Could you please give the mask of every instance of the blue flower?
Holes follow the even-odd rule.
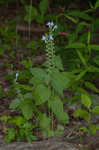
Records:
[[[46,38],[43,34],[42,39],[44,42],[46,39]]]
[[[16,80],[17,78],[19,75],[20,74],[16,73]]]
[[[51,34],[49,37],[50,40],[53,40],[53,36]]]
[[[49,26],[49,27],[54,25],[54,23],[53,22],[49,22],[45,25]]]

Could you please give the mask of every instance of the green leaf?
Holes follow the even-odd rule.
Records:
[[[83,78],[83,75],[84,77],[87,71],[87,69],[85,70],[80,72],[80,74],[78,74],[75,78],[76,81],[81,80],[79,79]]]
[[[54,69],[51,75],[51,84],[55,91],[61,96],[63,94],[63,90],[66,88],[67,88],[68,85],[70,81],[71,80],[67,78],[64,73],[59,72],[57,69]]]
[[[58,97],[54,97],[53,100],[48,101],[48,105],[50,109],[51,107],[51,109],[56,116],[58,116],[62,111],[63,113],[63,104],[59,97],[57,96]]]
[[[69,122],[69,117],[67,113],[66,112],[62,112],[57,116],[57,121],[58,119],[61,123],[68,124]]]
[[[55,136],[61,136],[64,130],[64,127],[62,125],[58,125],[56,131],[55,132]]]
[[[88,26],[89,24],[86,22],[82,22],[78,23],[76,30],[76,33],[80,33],[82,30],[84,26]]]
[[[38,80],[45,82],[47,85],[49,83],[50,79],[49,73],[48,75],[47,72],[44,70],[40,68],[32,68],[31,71],[32,75],[36,78],[38,78]]]
[[[31,131],[30,133],[27,133],[26,136],[27,141],[30,142],[37,140],[37,137],[33,135],[32,135]]]
[[[85,44],[78,42],[79,43],[75,42],[77,43],[72,43],[69,45],[65,46],[65,48],[75,48],[76,49],[81,48],[85,48],[87,46]]]
[[[12,100],[11,104],[10,102],[10,107],[8,108],[12,109],[15,109],[19,106],[21,102],[20,99],[16,98],[15,100]]]
[[[99,130],[99,125],[96,125],[96,130]]]
[[[25,121],[25,120],[23,117],[19,116],[15,116],[14,118],[10,119],[8,123],[18,125],[16,126],[21,127],[22,125]]]
[[[0,88],[0,98],[2,98],[3,94],[3,88]]]
[[[31,6],[27,6],[25,7],[26,13],[26,15],[24,19],[26,19],[24,20],[28,22],[33,20],[37,18],[38,14],[38,12],[36,8],[32,6],[32,9]]]
[[[88,46],[90,43],[91,37],[91,33],[92,32],[88,31],[88,41],[87,39]]]
[[[88,129],[85,127],[80,127],[80,130],[85,131],[83,132],[88,133]]]
[[[33,100],[33,94],[31,93],[26,93],[25,95],[24,93],[24,97],[23,95],[24,100]]]
[[[63,104],[59,97],[57,96],[52,99],[53,100],[48,101],[48,105],[49,107],[56,116],[57,120],[61,122],[68,123],[69,122],[69,118],[67,114],[67,113],[64,112],[63,108]]]
[[[97,131],[96,126],[97,125],[90,124],[92,125],[89,125],[88,129],[89,127],[89,132],[91,135],[96,133],[96,129]]]
[[[99,45],[93,44],[88,45],[88,48],[91,49],[98,51],[99,51]]]
[[[23,89],[27,91],[32,91],[33,89],[33,88],[27,85],[22,84],[18,84],[18,87]]]
[[[75,11],[68,11],[68,13],[66,14],[71,15],[77,17],[78,17],[87,21],[93,20],[92,19],[92,17],[91,17],[87,14],[84,12],[82,12],[78,10],[73,10]]]
[[[99,73],[99,68],[92,65],[91,64],[88,68],[88,72],[95,72]]]
[[[32,118],[33,114],[33,104],[32,100],[26,100],[22,102],[20,106],[20,108],[24,117],[28,120]]]
[[[77,53],[82,62],[84,66],[88,66],[87,65],[86,61],[82,54],[78,49],[77,52]]]
[[[74,117],[80,117],[87,121],[90,121],[90,115],[86,110],[78,109],[73,113]]]
[[[87,81],[86,80],[85,85],[86,87],[96,92],[97,93],[99,93],[99,89],[96,88],[95,85]]]
[[[6,115],[0,117],[1,122],[2,121],[7,122],[11,119],[11,116],[4,116]]]
[[[27,44],[27,48],[33,48],[31,49],[36,50],[38,47],[39,42],[34,40],[28,43]],[[32,63],[33,65],[33,62]]]
[[[42,84],[41,84],[39,85],[38,85],[35,89],[34,93],[33,93],[36,100],[36,104],[39,105],[43,104],[44,103],[49,100],[50,96],[51,96],[51,92],[50,88],[47,87]]]
[[[92,110],[92,113],[95,115],[99,115],[99,106],[95,106]]]
[[[12,139],[13,141],[16,135],[16,130],[13,128],[8,128],[7,131],[7,136],[5,137],[5,141],[8,143],[12,141]]]
[[[60,57],[61,56],[55,56],[54,61],[55,61],[55,65],[59,70],[63,70],[63,66],[62,61]]]
[[[64,16],[72,22],[76,24],[78,21],[78,20],[68,15],[66,15]]]
[[[35,76],[31,78],[29,82],[31,84],[35,87],[40,84],[41,84],[45,83],[40,79],[39,79]]]
[[[82,93],[81,96],[81,101],[83,105],[89,109],[91,105],[91,101],[90,97],[86,94]]]
[[[97,57],[93,58],[93,60],[99,67],[99,56],[95,56]]]
[[[51,119],[50,118],[45,115],[47,114],[41,114],[38,118],[40,127],[42,131],[45,131],[45,137],[47,135],[49,128],[50,130]]]
[[[95,5],[95,9],[97,9],[99,6],[99,0],[97,0]]]
[[[39,6],[39,10],[40,8],[41,15],[43,15],[47,12],[49,4],[49,0],[41,0]]]

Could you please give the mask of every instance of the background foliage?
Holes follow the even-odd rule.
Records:
[[[93,2],[92,0],[84,2],[81,0],[74,0],[63,1],[55,0],[51,1],[47,0],[35,1],[22,0],[18,1],[6,0],[0,0],[0,6],[2,10],[5,8],[9,15],[7,17],[7,13],[3,12],[2,13],[0,29],[0,58],[1,78],[3,77],[3,81],[9,84],[4,85],[4,83],[0,84],[0,98],[2,102],[4,98],[11,100],[6,102],[8,105],[6,109],[10,110],[10,115],[4,115],[2,113],[0,120],[5,122],[5,133],[4,133],[6,142],[10,142],[16,139],[19,141],[25,138],[27,141],[38,140],[36,133],[42,134],[42,138],[61,135],[65,127],[71,123],[71,116],[69,115],[69,111],[72,107],[72,117],[76,120],[84,120],[87,122],[87,126],[82,125],[79,129],[88,134],[94,133],[99,129],[99,125],[96,124],[97,120],[95,119],[92,123],[92,117],[97,115],[99,120],[99,104],[98,100],[99,94],[99,27],[99,0]],[[53,21],[58,27],[53,34],[53,43],[49,41],[44,43],[41,39],[42,35],[51,33],[46,25],[47,21]],[[46,70],[50,68],[46,63],[45,58],[49,55],[50,61],[54,54],[55,56],[53,62],[51,61],[51,66],[55,65],[50,74]],[[52,49],[51,44],[54,45],[53,55],[51,49]],[[15,11],[13,7],[17,7],[16,11]],[[17,72],[19,76],[15,76]],[[40,63],[38,62],[40,57]],[[6,90],[4,90],[6,86]]]

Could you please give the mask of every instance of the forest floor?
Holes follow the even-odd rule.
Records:
[[[81,149],[82,149],[82,145],[84,146],[83,148],[83,150],[85,150],[85,148],[84,147],[89,148],[91,149],[89,150],[99,150],[99,132],[97,131],[95,135],[88,136],[83,133],[82,132],[77,130],[77,127],[82,124],[82,120],[75,120],[71,115],[71,121],[70,123],[66,128],[63,134],[62,139],[65,139],[67,142],[75,144]],[[20,70],[21,68],[18,58],[17,53],[16,54],[16,59],[12,60],[11,61],[7,53],[6,53],[2,56],[0,56],[0,88],[3,88],[3,90],[5,93],[1,99],[0,97],[0,116],[5,115],[13,115],[17,113],[15,112],[11,112],[11,110],[9,108],[9,104],[13,98],[13,95],[11,99],[7,94],[10,90],[11,83],[9,81],[6,77],[7,75],[11,74],[11,67],[8,67],[11,65],[7,65],[5,66],[7,59],[10,64],[13,63],[16,67],[16,68]],[[10,5],[6,8],[3,8],[5,7],[1,5],[0,8],[0,26],[7,28],[6,27],[5,21],[7,20],[10,21],[15,19],[15,16],[17,19],[16,6],[14,5]],[[4,144],[4,139],[3,141],[4,135],[4,130],[3,132],[4,126],[4,125],[0,120],[0,136],[1,134],[0,143],[1,145]],[[44,28],[44,31],[41,31],[41,26],[40,28],[38,24],[38,30],[37,28],[38,33],[35,34],[39,36],[39,31],[41,35],[41,32],[46,32],[46,28],[42,27]],[[24,33],[22,33],[23,35],[28,36],[26,32],[23,30],[25,30],[24,27],[26,25],[23,25],[21,26]],[[14,44],[12,47],[13,50],[17,51],[17,49]],[[99,119],[98,117],[97,124],[98,126],[99,124]],[[15,39],[12,39],[12,42],[16,42]],[[25,37],[24,42],[26,42],[26,38]],[[96,120],[96,118],[92,119],[95,120]],[[21,6],[19,9],[21,10]],[[33,30],[33,31],[35,32],[34,28]],[[25,58],[25,53],[24,56]],[[34,34],[36,33],[32,33]],[[98,82],[97,84],[99,84]],[[15,29],[16,31],[16,28]],[[98,99],[99,101],[99,98]]]

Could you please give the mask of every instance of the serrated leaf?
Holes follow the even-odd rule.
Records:
[[[21,127],[21,126],[25,121],[23,117],[19,116],[15,116],[13,119],[9,120],[9,122],[7,123],[14,124],[15,124],[19,127]]]
[[[92,110],[92,113],[95,115],[99,115],[99,106],[95,106]]]
[[[83,43],[77,42],[79,43],[75,42],[77,43],[72,43],[69,45],[65,46],[65,48],[75,48],[76,49],[81,48],[85,48],[87,46]]]
[[[63,66],[62,61],[60,57],[61,56],[55,56],[54,61],[55,61],[55,65],[59,70],[63,70]]]
[[[24,117],[28,120],[32,118],[33,114],[33,104],[32,100],[28,100],[30,101],[26,100],[22,102],[20,106],[20,108]]]
[[[48,103],[49,107],[50,107],[54,114],[58,116],[59,114],[59,113],[63,112],[63,104],[59,97],[57,96],[58,97],[54,97],[52,101],[51,99]]]
[[[16,130],[13,128],[8,128],[7,131],[7,136],[5,136],[5,141],[8,143],[12,141],[12,139],[13,141],[16,135]]]
[[[19,106],[21,102],[20,103],[20,99],[15,98],[17,99],[13,100],[12,101],[10,104],[9,108],[11,109],[15,109]]]
[[[70,80],[67,79],[67,81],[65,75],[60,72],[56,69],[54,69],[51,75],[51,84],[55,91],[61,96],[63,93],[64,88],[65,89],[67,85]]]
[[[49,0],[41,0],[39,6],[40,11],[43,16],[47,11],[49,4]]]
[[[40,128],[42,132],[43,136],[47,136],[49,131],[50,131],[51,118],[50,120],[50,118],[45,115],[47,114],[40,114],[40,116],[38,117]]]
[[[39,79],[35,76],[31,78],[29,82],[31,84],[35,87],[40,84],[43,84],[43,81],[40,79]]]
[[[49,100],[50,96],[51,96],[51,92],[50,88],[47,87],[42,84],[38,85],[35,89],[34,94],[33,92],[36,102],[37,105],[40,105],[44,103]]]
[[[99,89],[96,88],[95,85],[90,82],[86,81],[85,84],[86,87],[96,92],[97,93],[99,93]]]
[[[39,81],[43,81],[44,83],[44,80],[46,84],[48,84],[50,80],[50,78],[49,74],[46,74],[48,73],[44,70],[40,68],[32,68],[31,71],[32,75],[36,78],[34,79],[38,79]]]
[[[80,117],[87,121],[90,121],[90,115],[86,110],[78,109],[73,113],[74,117]]]
[[[91,105],[91,101],[90,97],[86,94],[82,93],[81,96],[81,101],[84,106],[89,109]]]
[[[50,121],[51,121],[49,117],[47,117],[44,113],[41,117],[40,115],[40,121],[39,119],[40,123],[40,127],[43,129],[46,129],[50,127]]]
[[[63,112],[59,114],[57,118],[57,121],[58,119],[61,123],[68,124],[69,122],[69,117],[67,113],[65,112]]]
[[[69,118],[67,114],[64,112],[63,108],[63,104],[59,97],[57,96],[53,98],[53,100],[48,101],[48,105],[49,107],[56,116],[57,120],[61,122],[68,123],[69,122]]]

